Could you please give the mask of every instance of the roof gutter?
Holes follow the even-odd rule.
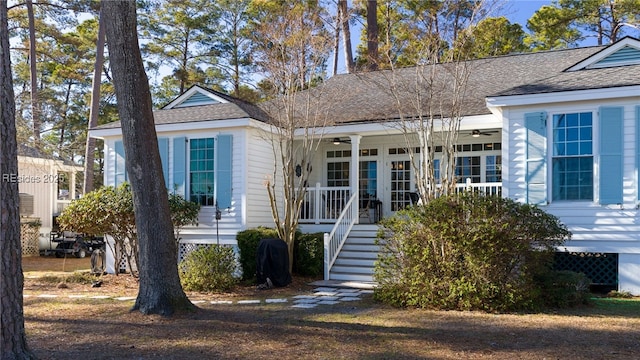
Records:
[[[598,100],[635,97],[640,97],[640,85],[582,90],[577,90],[547,93],[504,96],[490,96],[485,99],[487,107],[493,111],[494,108],[545,104],[554,103],[584,101]]]

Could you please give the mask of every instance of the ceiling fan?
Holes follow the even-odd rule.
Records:
[[[499,130],[489,130],[485,131],[477,130],[477,129],[467,134],[467,136],[478,137],[479,137],[482,135],[486,136],[490,136],[496,133],[498,133],[501,131]]]
[[[336,145],[343,144],[351,144],[351,141],[348,139],[342,139],[337,137],[332,139],[332,143]]]

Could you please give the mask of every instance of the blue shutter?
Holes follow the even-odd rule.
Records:
[[[173,183],[170,190],[176,194],[182,196],[186,199],[186,182],[185,184],[186,176],[186,154],[187,141],[186,137],[178,137],[173,139]]]
[[[115,154],[114,159],[114,186],[118,186],[127,180],[127,175],[125,165],[125,155],[124,148],[122,140],[117,140],[114,144],[114,150]]]
[[[160,156],[165,184],[165,188],[171,189],[169,181],[169,161],[168,163],[169,155],[169,140],[166,138],[158,138],[158,145]]]
[[[636,178],[638,190],[637,188],[638,199],[640,200],[640,106],[636,106],[636,125],[635,129],[636,135],[636,163],[637,179]]]
[[[223,209],[226,208],[230,208],[232,203],[232,192],[233,188],[232,177],[232,160],[233,156],[232,151],[232,135],[219,135],[217,139],[217,145],[216,154],[217,158],[216,181],[216,199],[219,207]]]
[[[529,113],[525,114],[526,141],[526,156],[525,165],[526,201],[529,204],[542,205],[547,205],[547,193],[546,180],[547,174],[546,170],[547,166],[546,155],[547,157],[546,112],[537,112],[535,113]]]
[[[624,107],[601,107],[599,113],[599,142],[600,146],[599,161],[599,198],[600,204],[621,204],[623,200],[623,117]]]

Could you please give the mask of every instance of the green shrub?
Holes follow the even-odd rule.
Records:
[[[139,264],[139,259],[132,190],[126,182],[117,187],[105,186],[86,194],[81,198],[73,200],[57,218],[61,229],[85,234],[87,236],[100,236],[107,235],[111,237],[115,244],[108,243],[114,258],[125,257],[129,269],[138,268],[133,264]],[[179,241],[179,232],[185,225],[197,225],[198,214],[200,209],[200,205],[186,200],[179,195],[168,194],[171,216],[174,227],[176,240]]]
[[[234,275],[237,269],[237,265],[233,249],[229,247],[214,245],[202,247],[187,254],[183,261],[179,264],[179,270],[182,285],[185,290],[194,291],[204,291],[208,292],[223,291],[229,290],[236,284],[238,280]]]
[[[377,299],[396,306],[413,306],[426,308],[497,311],[504,311],[539,308],[543,303],[539,287],[535,280],[537,276],[549,271],[555,249],[571,234],[557,218],[532,205],[521,204],[509,199],[464,193],[454,197],[441,197],[422,206],[410,207],[383,221],[378,241],[381,251],[376,266],[374,276],[379,285],[374,294]]]
[[[298,275],[305,276],[318,276],[323,274],[324,260],[324,233],[320,232],[318,233],[305,234],[299,233],[297,235],[294,244],[294,249],[293,272]]]
[[[257,227],[259,228],[245,230],[238,233],[236,237],[239,249],[240,265],[242,269],[242,280],[251,281],[256,281],[256,254],[258,245],[261,239],[266,238],[278,238],[277,231],[274,229],[262,227]]]
[[[591,281],[585,274],[571,271],[550,271],[539,276],[537,280],[540,286],[540,293],[545,306],[553,308],[563,308],[586,304],[590,302],[591,295],[589,288]]]
[[[293,273],[297,275],[306,276],[317,276],[323,274],[324,258],[324,233],[319,233],[305,234],[298,232],[294,243]],[[245,230],[238,233],[236,237],[240,254],[240,264],[242,268],[242,280],[249,281],[256,281],[256,254],[258,245],[261,239],[268,238],[278,238],[277,231],[271,228],[259,227],[258,228]]]

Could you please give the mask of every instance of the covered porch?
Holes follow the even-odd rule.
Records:
[[[300,214],[300,223],[307,226],[335,224],[342,214],[352,219],[355,224],[372,224],[418,201],[415,180],[415,170],[412,166],[405,142],[401,135],[388,134],[358,135],[341,135],[337,134],[323,141],[313,161],[305,196]],[[455,170],[458,190],[466,189],[490,195],[502,195],[502,154],[501,136],[499,128],[475,132],[471,130],[461,132],[460,143],[457,147]],[[436,147],[435,167],[440,165],[438,155],[442,151]],[[436,178],[440,174],[436,167]],[[343,214],[346,208],[349,213]]]

